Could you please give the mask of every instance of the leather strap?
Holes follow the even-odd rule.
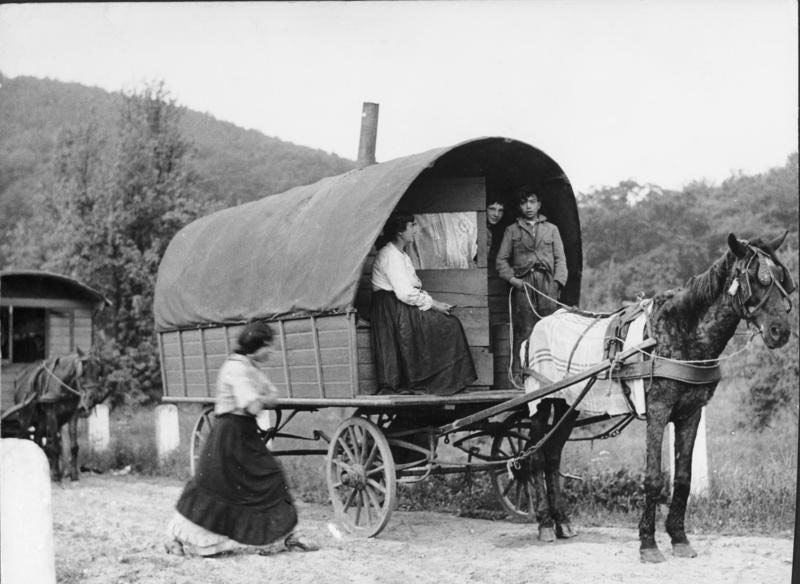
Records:
[[[690,384],[705,384],[717,382],[721,379],[720,365],[704,366],[669,361],[662,359],[650,359],[645,361],[624,363],[614,371],[613,378],[617,380],[637,379],[653,377],[670,379]]]

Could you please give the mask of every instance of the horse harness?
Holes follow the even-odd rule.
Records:
[[[717,382],[721,379],[721,371],[718,361],[709,365],[669,359],[646,353],[645,360],[621,363],[616,361],[609,371],[609,378],[619,382],[637,379],[644,379],[665,378],[693,385],[699,385]],[[638,302],[614,314],[606,330],[604,346],[604,359],[614,360],[617,354],[622,350],[629,328],[633,321],[646,311],[647,303]],[[649,314],[645,326],[645,337],[652,337]],[[629,389],[622,383],[626,397],[629,399]]]
[[[89,411],[89,393],[93,386],[86,387],[81,381],[83,370],[82,364],[79,360],[76,365],[75,378],[75,384],[77,389],[72,387],[66,383],[47,366],[47,362],[43,362],[41,366],[42,370],[54,380],[61,387],[69,392],[78,396],[79,400],[78,409],[87,412]],[[39,396],[39,401],[46,402],[50,402],[57,401],[57,397],[49,392],[45,391],[42,395]]]
[[[734,310],[738,316],[749,324],[754,318],[757,311],[761,309],[771,295],[774,289],[778,290],[785,302],[787,312],[791,311],[793,305],[789,296],[795,289],[795,284],[787,268],[772,254],[764,251],[747,242],[743,242],[749,250],[753,252],[752,255],[737,259],[733,267],[733,279],[726,293],[731,296]],[[751,265],[755,260],[759,261],[756,274],[759,284],[768,288],[758,304],[752,309],[748,308],[746,304],[752,296],[752,290],[749,273]]]

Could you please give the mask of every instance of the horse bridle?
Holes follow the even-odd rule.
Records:
[[[83,364],[81,361],[80,368],[75,377],[75,383],[77,389],[72,387],[66,383],[60,378],[43,363],[42,367],[46,373],[52,377],[63,388],[79,397],[79,401],[78,408],[86,412],[89,412],[89,393],[100,384],[96,383],[84,384],[81,380],[83,373]]]
[[[739,317],[748,322],[753,320],[757,312],[761,310],[776,288],[785,301],[787,313],[792,310],[792,302],[789,295],[794,291],[795,285],[786,267],[770,254],[750,244],[745,242],[747,249],[753,252],[744,258],[738,258],[734,265],[732,281],[728,289],[728,294],[732,297],[734,309]],[[769,287],[754,308],[748,308],[747,303],[752,296],[752,290],[750,282],[750,269],[754,260],[758,261],[756,276],[760,284]]]

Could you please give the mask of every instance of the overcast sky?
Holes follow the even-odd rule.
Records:
[[[357,152],[362,101],[380,103],[377,152],[378,162],[482,136],[507,136],[530,143],[556,159],[579,192],[629,178],[677,189],[696,179],[718,183],[737,171],[752,173],[783,165],[798,141],[798,10],[795,0],[607,0],[533,1],[222,3],[1,5],[0,10],[0,71],[11,78],[22,75],[76,82],[113,91],[140,88],[146,81],[161,80],[182,105],[269,135],[355,159]]]

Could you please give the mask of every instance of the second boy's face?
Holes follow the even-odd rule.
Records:
[[[487,220],[490,225],[495,225],[502,219],[504,210],[504,206],[499,203],[493,203],[487,207]]]
[[[536,195],[532,195],[524,199],[520,204],[520,211],[522,216],[526,219],[530,220],[535,219],[538,214],[541,205]]]

